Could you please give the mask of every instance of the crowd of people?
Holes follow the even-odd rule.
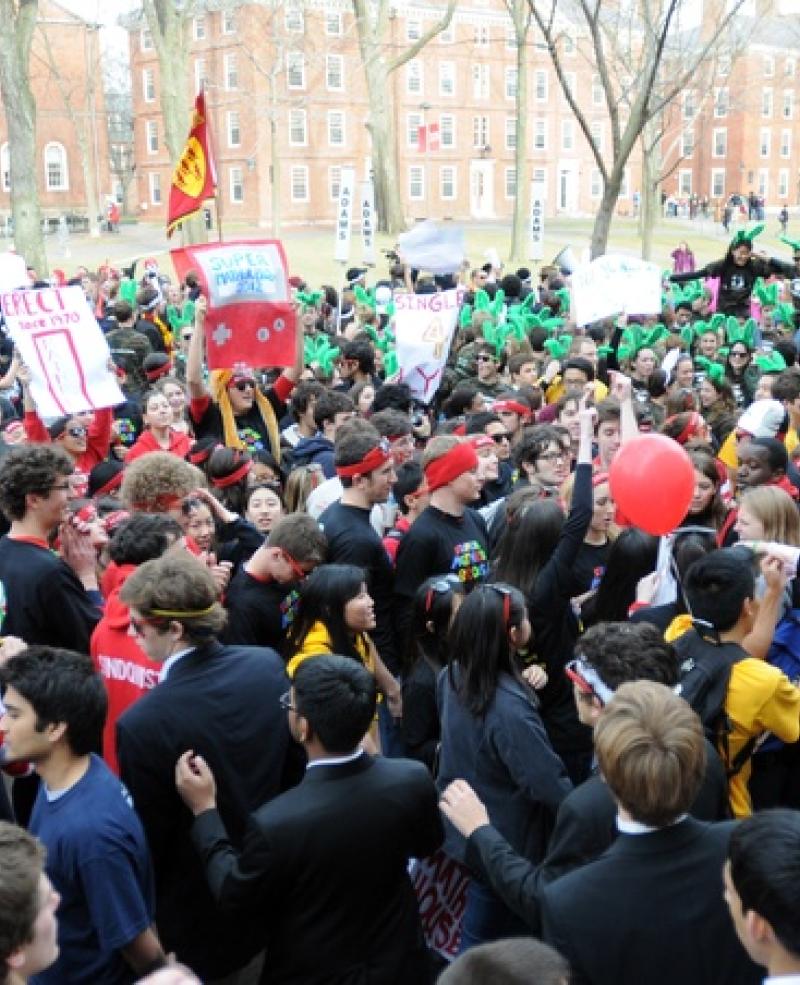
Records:
[[[75,275],[105,335],[124,403],[50,420],[39,415],[30,374],[6,333],[0,337],[0,695],[0,983],[394,985],[509,983],[620,985],[800,982],[800,536],[800,243],[788,240],[790,259],[757,253],[758,227],[737,232],[723,258],[665,273],[661,313],[575,325],[569,275],[555,267],[507,272],[495,262],[436,277],[394,261],[386,278],[369,285],[365,268],[348,269],[342,290],[290,278],[297,319],[297,357],[293,366],[206,369],[204,328],[209,307],[196,274],[172,283],[155,265]],[[634,525],[614,500],[621,451],[631,442],[656,432],[682,448],[695,480],[685,514],[667,535]],[[416,400],[397,363],[392,304],[400,292],[430,293],[459,288],[460,317],[433,402]],[[415,891],[415,865],[446,856],[465,880],[456,953],[441,954]]]

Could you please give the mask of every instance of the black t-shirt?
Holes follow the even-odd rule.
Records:
[[[210,397],[191,401],[190,414],[194,426],[196,441],[210,435],[216,437],[220,442],[224,442],[224,430],[222,416],[218,406]],[[257,403],[244,413],[235,416],[238,436],[249,452],[262,450],[271,451],[268,432]],[[272,387],[263,392],[275,413],[276,419],[280,420],[286,409],[285,403],[278,398]]]
[[[231,644],[269,647],[281,653],[289,629],[296,615],[299,597],[297,582],[283,584],[273,581],[261,581],[241,570],[233,578],[226,592],[225,604],[228,612],[228,620],[224,633],[223,641]]]

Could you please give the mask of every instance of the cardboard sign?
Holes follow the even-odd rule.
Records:
[[[441,275],[458,271],[465,257],[464,231],[461,227],[448,224],[439,224],[431,220],[426,220],[407,232],[398,235],[399,249],[404,262],[413,268],[426,271],[436,275]]]
[[[293,365],[296,353],[296,318],[288,280],[285,256],[281,242],[274,240],[255,240],[188,246],[171,252],[177,274],[182,281],[189,270],[196,270],[209,305],[205,325],[207,365],[209,369],[230,369],[240,365],[251,367],[275,367]]]
[[[24,362],[31,371],[31,393],[41,418],[54,418],[87,410],[93,410],[117,405],[125,400],[114,375],[108,369],[109,349],[102,332],[89,307],[82,289],[78,286],[17,291],[0,292],[0,305],[10,333]]]
[[[408,384],[415,399],[429,403],[439,388],[443,369],[447,358],[456,326],[464,289],[455,289],[448,291],[425,295],[397,293],[394,298],[395,306],[394,328],[400,380]]]
[[[622,313],[633,314],[659,314],[661,310],[661,270],[659,266],[633,257],[609,254],[599,257],[587,264],[581,264],[571,276],[571,286],[574,314],[577,325],[582,326],[598,320]]]
[[[461,936],[461,924],[466,904],[466,895],[470,880],[469,870],[447,855],[440,849],[426,859],[416,861],[411,871],[412,881],[417,898],[422,926],[428,946],[450,962],[457,956]]]

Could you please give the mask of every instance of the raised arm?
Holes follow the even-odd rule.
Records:
[[[186,370],[186,379],[190,400],[200,400],[211,397],[205,384],[203,375],[204,337],[204,325],[207,308],[207,301],[205,297],[200,295],[195,303],[195,325],[187,353]]]

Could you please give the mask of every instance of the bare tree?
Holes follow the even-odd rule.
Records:
[[[403,230],[405,225],[399,182],[395,133],[395,113],[392,105],[390,79],[391,74],[415,57],[427,43],[449,26],[458,0],[447,0],[447,6],[441,17],[411,45],[391,58],[387,57],[390,22],[392,7],[390,0],[353,0],[361,57],[365,75],[369,108],[369,121],[367,126],[371,136],[376,208],[380,230],[393,234]]]
[[[553,0],[528,0],[535,21],[542,34],[566,100],[588,142],[602,180],[603,190],[591,237],[591,256],[595,257],[605,252],[614,212],[631,154],[644,129],[690,82],[701,66],[714,55],[724,34],[746,0],[736,0],[708,33],[704,35],[676,72],[668,73],[663,70],[670,52],[669,43],[677,32],[683,0],[641,0],[637,4],[624,5],[608,0],[577,0],[573,7],[576,25],[588,35],[588,54],[597,71],[611,127],[611,155],[609,163],[592,132],[588,118],[571,89],[563,66],[564,4]]]
[[[37,185],[36,146],[36,107],[30,85],[29,71],[32,42],[38,11],[38,0],[0,0],[0,15],[4,27],[0,31],[0,94],[6,118],[10,155],[11,208],[14,227],[14,238],[17,251],[42,275],[48,270],[45,250]]]
[[[512,21],[516,50],[516,89],[515,100],[516,118],[515,147],[516,193],[513,208],[510,259],[523,261],[524,255],[529,206],[529,195],[527,143],[528,127],[528,58],[527,45],[531,24],[531,14],[527,0],[503,0]]]

